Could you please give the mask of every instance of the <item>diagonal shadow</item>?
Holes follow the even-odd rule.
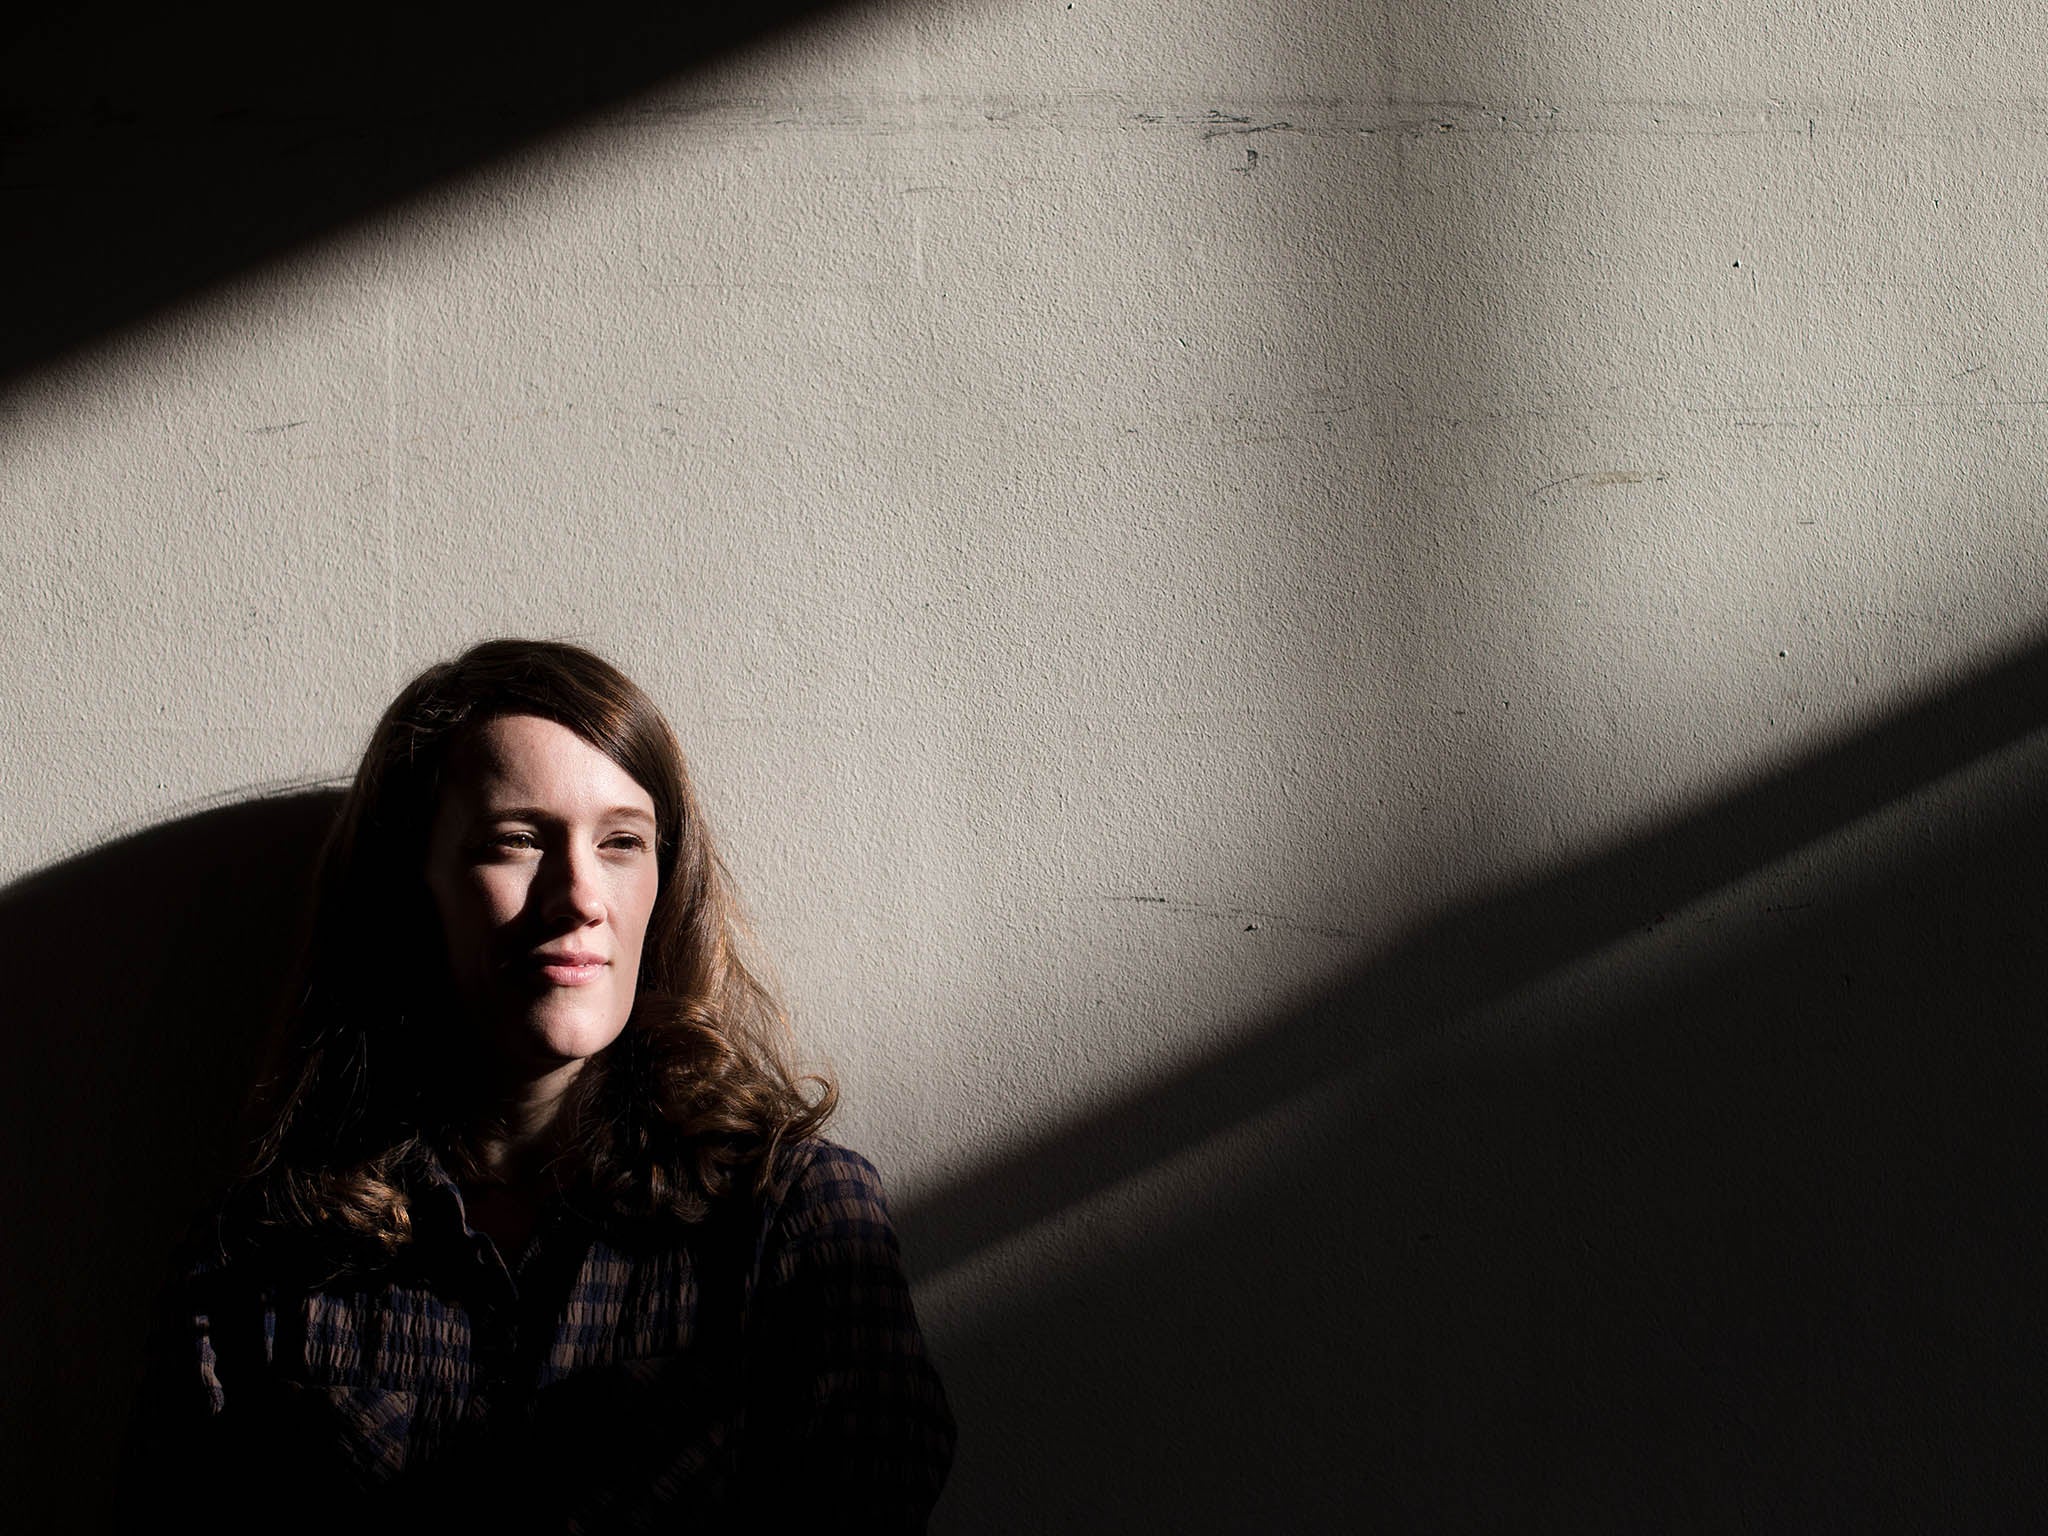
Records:
[[[1201,1165],[1202,1177],[1090,1211],[1085,1253],[1036,1248],[1024,1274],[951,1322],[937,1340],[966,1434],[935,1530],[987,1533],[1051,1530],[1537,1532],[1630,1536],[1643,1531],[1845,1533],[2035,1530],[2048,1497],[2040,1455],[2048,1238],[2039,1217],[2048,1041],[2038,1022],[2048,979],[2038,872],[2048,861],[2048,737],[1915,797],[1909,812],[1801,859],[1797,902],[1633,950],[1653,962],[1587,964],[1493,1005],[1397,1071],[1347,1074]]]
[[[2048,690],[2048,646],[2036,644],[1647,836],[1433,919],[1324,989],[1320,1002],[1132,1095],[983,1166],[917,1202],[909,1220],[919,1273],[935,1276],[1003,1240],[1244,1121],[1283,1105],[1309,1085],[1360,1070],[1368,1056],[1383,1057],[1428,1037],[1434,1028],[1502,997],[1766,865],[2020,740],[2043,724]]]
[[[256,8],[123,4],[43,7],[10,22],[0,61],[0,177],[14,234],[0,246],[0,379],[17,373],[575,119],[823,12],[849,8],[849,0],[770,0],[747,6],[607,0],[528,20],[510,13],[382,3],[288,19]]]

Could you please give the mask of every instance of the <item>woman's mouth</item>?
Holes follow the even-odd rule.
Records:
[[[598,979],[608,964],[602,957],[584,952],[542,953],[533,956],[533,964],[539,975],[554,985],[568,987],[585,985]]]

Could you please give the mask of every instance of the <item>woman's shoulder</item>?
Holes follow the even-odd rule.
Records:
[[[786,1191],[784,1202],[806,1207],[852,1205],[884,1207],[883,1177],[874,1163],[855,1149],[819,1136],[809,1136],[787,1146],[777,1156],[773,1186]]]
[[[882,1182],[879,1170],[867,1157],[849,1147],[821,1136],[803,1137],[781,1149],[777,1157],[777,1182],[793,1189],[801,1187],[816,1194],[828,1194],[834,1190],[870,1189],[879,1198]]]
[[[895,1235],[880,1172],[866,1156],[839,1143],[815,1135],[789,1145],[778,1154],[774,1186],[779,1192],[768,1214],[769,1235],[785,1246],[825,1239],[865,1239],[895,1246]]]
[[[197,1296],[247,1300],[316,1289],[329,1282],[376,1267],[369,1251],[360,1244],[349,1246],[326,1224],[308,1228],[274,1219],[255,1185],[245,1179],[217,1192],[193,1216],[170,1251],[164,1284]]]

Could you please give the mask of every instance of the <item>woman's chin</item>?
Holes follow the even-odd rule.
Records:
[[[609,1046],[623,1030],[625,1018],[611,1012],[550,1002],[531,1008],[510,1030],[513,1053],[547,1069],[586,1060]]]

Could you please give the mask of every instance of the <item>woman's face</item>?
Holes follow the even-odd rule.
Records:
[[[452,757],[431,832],[425,874],[440,916],[453,983],[501,1068],[520,1078],[550,1077],[598,1052],[618,1038],[633,1007],[643,938],[659,887],[654,803],[645,788],[598,749],[563,725],[532,715],[509,715],[492,718],[461,743]]]

